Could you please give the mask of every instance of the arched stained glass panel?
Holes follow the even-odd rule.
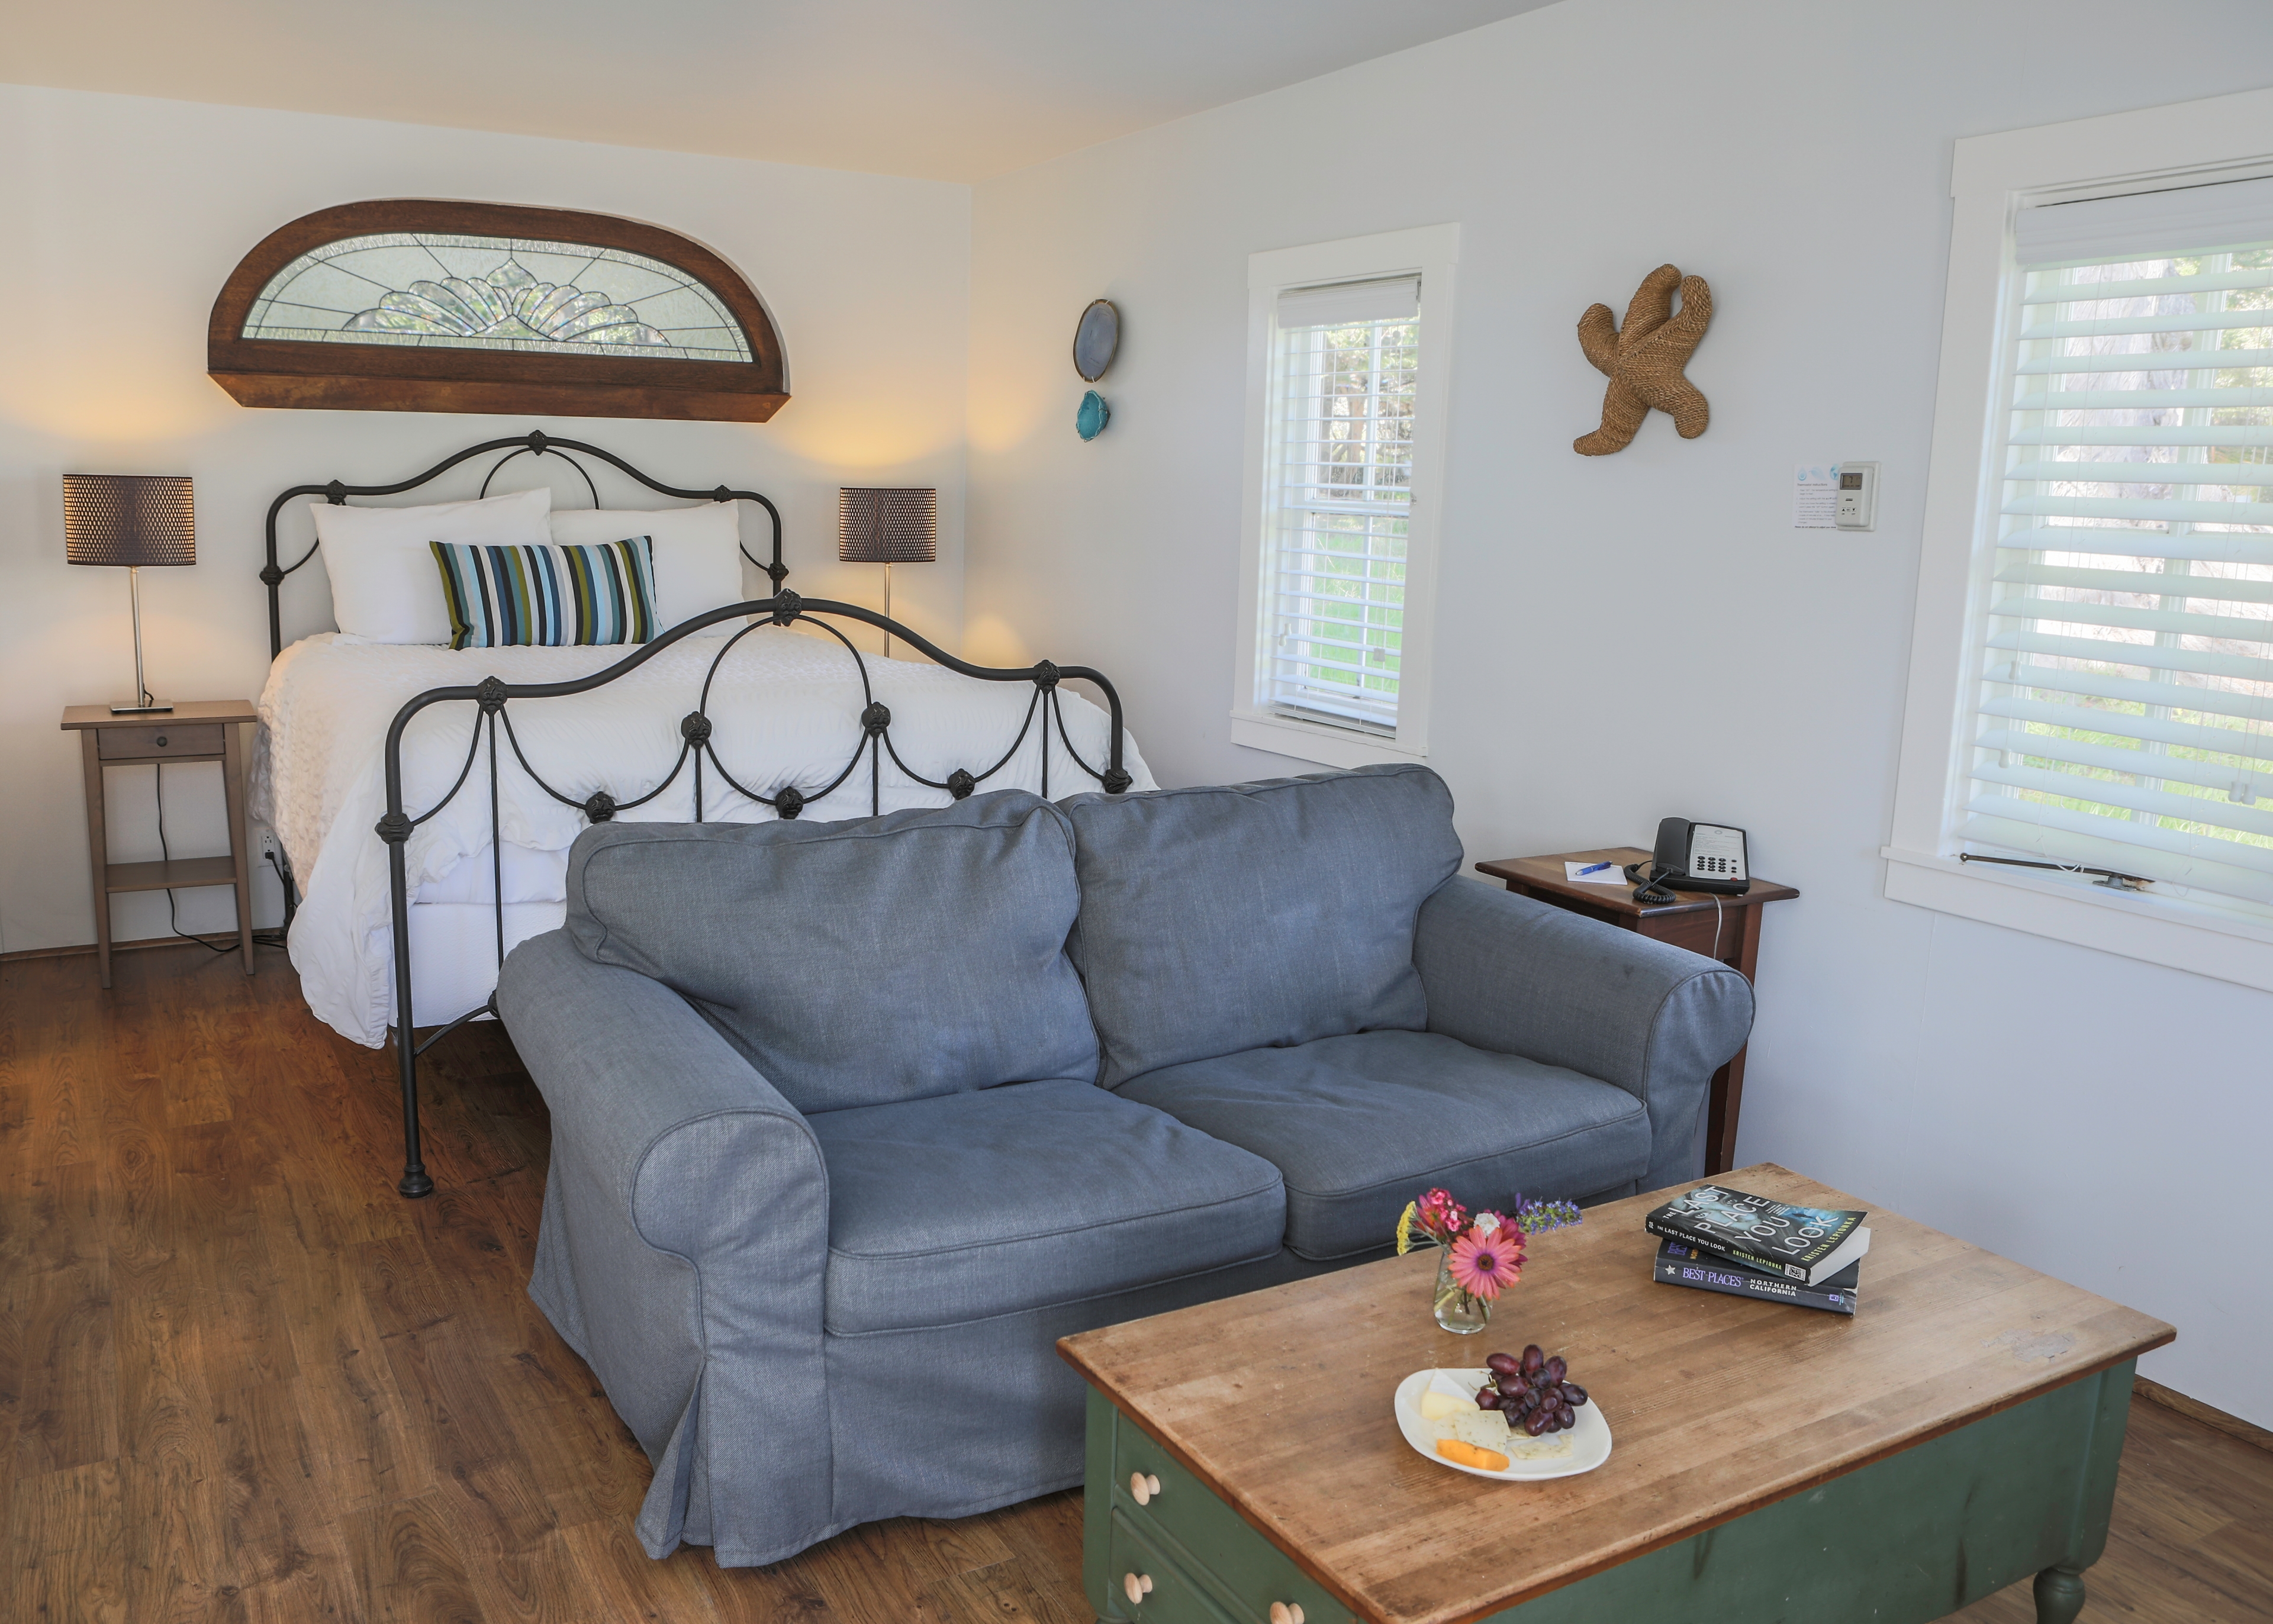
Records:
[[[502,204],[397,198],[339,205],[287,222],[246,253],[216,297],[207,327],[207,373],[240,404],[259,408],[478,412],[566,412],[580,415],[765,422],[788,400],[786,357],[774,320],[743,274],[712,249],[664,228],[618,216]]]
[[[392,232],[345,238],[300,255],[275,274],[257,296],[241,332],[244,339],[429,347],[748,363],[752,349],[740,325],[708,288],[662,261],[619,249],[554,241],[424,232]]]

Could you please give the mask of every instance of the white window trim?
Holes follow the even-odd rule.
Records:
[[[1232,742],[1339,767],[1426,759],[1434,648],[1433,630],[1439,524],[1442,515],[1454,282],[1460,227],[1446,223],[1250,255],[1247,421],[1243,482],[1242,569],[1231,719]],[[1411,515],[1407,526],[1396,734],[1380,737],[1266,712],[1257,703],[1257,667],[1262,640],[1265,479],[1272,449],[1267,412],[1278,296],[1286,288],[1418,273],[1422,281],[1414,408]]]
[[[2140,181],[2233,179],[2273,173],[2273,91],[2260,91],[1958,140],[1953,170],[1954,215],[1935,416],[1903,736],[1884,890],[1889,899],[2259,988],[2273,990],[2273,931],[2198,914],[2169,898],[2121,894],[2031,871],[1958,863],[1953,811],[1966,781],[1961,737],[1972,685],[1967,635],[1973,610],[1988,589],[1993,552],[1979,546],[1983,502],[1991,499],[1989,417],[1998,400],[2012,303],[2004,293],[2016,210],[2025,202],[2142,190]]]

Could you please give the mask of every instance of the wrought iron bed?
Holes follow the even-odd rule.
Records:
[[[1133,782],[1123,765],[1123,712],[1114,685],[1094,668],[1042,662],[1024,669],[981,667],[955,657],[903,624],[857,604],[802,597],[785,588],[780,513],[764,495],[720,485],[706,491],[667,486],[604,448],[532,430],[528,436],[491,440],[462,450],[413,478],[386,485],[303,484],[282,492],[268,510],[264,581],[268,593],[273,656],[281,651],[280,589],[283,580],[314,557],[317,543],[286,567],[278,565],[277,520],[292,500],[314,496],[341,505],[349,496],[394,495],[415,490],[473,458],[503,451],[481,483],[484,496],[503,464],[521,454],[559,456],[581,475],[598,506],[597,487],[574,453],[598,458],[654,491],[687,500],[748,500],[763,507],[772,521],[771,560],[744,553],[769,577],[774,595],[720,608],[679,623],[598,672],[574,680],[514,685],[490,676],[476,685],[429,689],[405,703],[392,721],[385,743],[385,812],[374,829],[387,849],[395,1005],[394,1030],[403,1111],[405,1168],[396,1189],[406,1198],[424,1197],[435,1187],[422,1158],[416,1062],[430,1047],[469,1021],[497,1013],[491,999],[417,1040],[414,1024],[406,846],[413,832],[464,790],[487,744],[493,917],[499,964],[505,955],[505,897],[499,790],[500,728],[520,769],[544,793],[597,824],[653,799],[691,767],[695,819],[702,819],[705,767],[743,797],[791,819],[844,788],[867,758],[870,815],[881,812],[881,762],[886,754],[906,778],[962,800],[1009,765],[1039,719],[1041,793],[1048,794],[1052,727],[1070,766],[1114,795]],[[787,627],[804,620],[836,638],[856,662],[863,701],[847,763],[824,788],[808,794],[790,784],[766,797],[737,781],[716,752],[709,709],[711,688],[721,665],[745,636],[765,626]],[[747,620],[709,662],[695,707],[680,720],[680,745],[668,773],[646,793],[620,802],[603,789],[580,799],[563,794],[537,774],[523,752],[507,709],[511,702],[581,694],[609,685],[694,632],[736,618]],[[905,641],[932,662],[972,679],[1033,685],[1018,735],[996,761],[979,771],[959,767],[938,782],[911,769],[893,745],[891,711],[875,699],[866,659],[844,632],[821,616],[866,625]],[[468,753],[453,785],[434,805],[413,815],[403,802],[401,745],[407,725],[430,706],[468,703],[477,708]],[[1101,766],[1084,760],[1066,729],[1059,685],[1069,678],[1090,682],[1103,694],[1109,715],[1108,746]]]

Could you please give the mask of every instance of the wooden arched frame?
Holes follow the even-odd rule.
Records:
[[[784,355],[776,331],[757,295],[727,262],[699,243],[656,226],[604,214],[503,205],[388,198],[342,205],[305,215],[272,232],[237,265],[215,301],[209,323],[207,370],[214,379],[244,406],[478,413],[547,412],[596,416],[764,422],[787,400]],[[621,250],[662,262],[707,288],[740,326],[752,355],[748,362],[463,348],[246,339],[243,335],[251,307],[274,277],[302,255],[346,238],[410,230],[561,243]]]

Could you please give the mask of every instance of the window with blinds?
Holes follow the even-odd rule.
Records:
[[[1980,681],[1955,830],[1970,850],[2112,869],[2154,881],[2153,892],[2260,921],[2273,920],[2273,180],[2249,180],[2024,208],[2016,221],[2016,290],[1986,503],[1994,526],[1993,570],[1975,628]]]
[[[1406,276],[1285,290],[1278,296],[1270,361],[1269,445],[1264,486],[1265,538],[1261,634],[1257,641],[1257,699],[1265,709],[1281,715],[1393,737],[1397,728],[1409,523],[1412,511],[1421,278]]]

